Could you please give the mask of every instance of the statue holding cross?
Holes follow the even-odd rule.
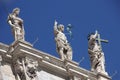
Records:
[[[105,40],[100,38],[100,33],[99,35],[97,30],[94,35],[94,33],[93,33],[88,36],[88,52],[90,57],[91,65],[91,71],[101,72],[106,73],[105,70],[105,61],[104,54],[102,50],[101,42],[103,42],[107,43],[108,41],[109,40]]]

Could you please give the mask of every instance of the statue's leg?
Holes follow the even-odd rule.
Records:
[[[91,60],[91,71],[94,71],[95,69],[94,64]]]
[[[17,38],[17,34],[15,30],[14,35],[15,41],[19,40]]]
[[[59,52],[60,56],[60,57],[63,61],[65,58],[65,56],[63,52],[63,48],[61,48]]]
[[[100,59],[101,67],[102,71],[105,71],[105,59],[103,53]]]
[[[72,49],[68,44],[66,47],[66,56],[68,60],[72,60]]]
[[[96,70],[98,61],[96,55],[93,55],[91,58],[91,71],[95,71]]]
[[[70,50],[68,50],[67,54],[67,58],[68,60],[72,60],[72,51]]]

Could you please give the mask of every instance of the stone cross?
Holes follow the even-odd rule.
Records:
[[[102,52],[102,47],[101,42],[108,43],[108,40],[101,39],[100,34],[98,32],[98,36],[96,40],[98,41],[98,46],[99,44],[101,50]]]

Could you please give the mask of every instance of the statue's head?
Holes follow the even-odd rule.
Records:
[[[89,41],[91,37],[94,36],[94,33],[90,33],[90,35],[89,33],[87,38]]]
[[[13,14],[16,14],[18,17],[20,10],[19,8],[15,8],[14,10],[13,8]]]
[[[58,30],[63,32],[64,30],[64,25],[63,24],[59,24],[58,26]]]

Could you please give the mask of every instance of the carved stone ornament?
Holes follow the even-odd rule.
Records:
[[[31,79],[29,80],[34,80],[34,78],[38,75],[36,74],[38,63],[38,62],[30,58],[26,57],[27,58],[18,58],[14,66],[15,68],[15,70],[17,74],[17,79],[20,80],[26,80]]]
[[[22,61],[22,58],[18,58],[16,62],[15,61],[14,65],[16,76],[16,78],[19,80],[26,80],[26,77],[23,65],[24,65]]]
[[[31,78],[31,79],[36,77],[37,76],[36,72],[37,70],[38,62],[30,58],[26,57],[26,63],[25,61],[26,66],[25,64],[26,68],[27,75]]]

